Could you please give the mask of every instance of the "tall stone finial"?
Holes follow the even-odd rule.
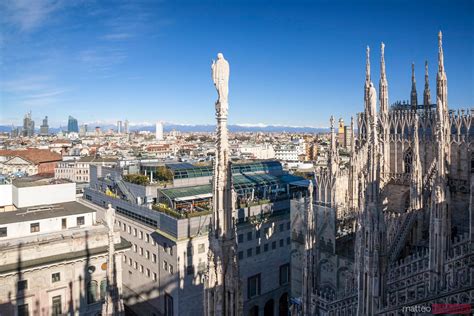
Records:
[[[438,35],[438,43],[439,47],[438,58],[438,62],[437,85],[437,100],[439,100],[442,102],[437,103],[437,107],[442,106],[440,110],[447,119],[448,114],[447,89],[447,78],[446,73],[444,67],[444,56],[442,44],[442,35],[441,30]]]
[[[384,53],[385,44],[382,41],[381,46],[381,70],[379,86],[379,91],[380,111],[382,115],[383,116],[388,115],[388,84],[386,76]]]
[[[439,72],[444,72],[444,57],[442,43],[442,34],[441,29],[438,34],[438,41],[439,51],[438,60]]]
[[[416,81],[415,76],[415,65],[416,64],[412,63],[412,77],[411,98],[411,105],[413,109],[416,109],[418,104],[417,103],[418,99],[417,101]]]
[[[382,41],[381,46],[381,79],[386,79],[385,66],[384,51],[385,45]]]
[[[367,46],[366,51],[366,80],[365,85],[367,90],[370,84],[370,48],[371,47]]]
[[[242,306],[236,250],[237,246],[235,239],[235,227],[233,219],[235,204],[235,199],[233,187],[227,124],[228,114],[228,86],[230,69],[229,64],[219,52],[217,61],[212,63],[212,78],[218,94],[218,99],[215,104],[216,109],[217,131],[216,152],[214,161],[212,218],[210,226],[209,239],[208,264],[204,287],[205,292],[204,315],[240,315]]]
[[[423,104],[425,107],[425,108],[429,106],[431,103],[431,95],[429,85],[428,63],[426,60],[425,62],[425,85],[423,99]]]

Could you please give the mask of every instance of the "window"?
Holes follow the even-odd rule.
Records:
[[[124,255],[123,260],[124,263],[128,262],[127,261],[127,257],[128,256]]]
[[[58,271],[57,273],[53,273],[52,276],[52,280],[53,284],[55,282],[59,282],[60,280],[60,274]]]
[[[61,222],[62,226],[62,229],[67,229],[67,218],[62,218]]]
[[[134,236],[137,236],[137,230],[138,229],[134,228],[133,233]]]
[[[87,300],[88,304],[91,304],[97,302],[98,298],[97,293],[97,289],[98,285],[97,281],[93,281],[95,280],[88,282],[87,291]]]
[[[84,216],[80,216],[78,217],[77,218],[77,226],[80,226],[85,224],[85,220]]]
[[[141,246],[140,249],[140,255],[143,256],[144,250]]]
[[[131,258],[129,258],[129,265],[132,266],[132,262],[133,262]]]
[[[133,246],[134,252],[137,252],[138,247],[137,246],[135,243]]]
[[[260,274],[258,274],[254,276],[248,278],[248,298],[250,299],[256,296],[260,295]]]
[[[154,263],[156,263],[157,259],[157,258],[156,254],[153,254],[152,261]]]
[[[267,252],[269,249],[269,245],[268,244],[264,244],[264,252]]]
[[[243,235],[244,234],[239,234],[238,237],[238,243],[243,243],[243,238],[244,240]]]
[[[251,257],[252,255],[252,248],[248,248],[250,249],[247,249],[247,257]]]
[[[205,244],[203,243],[201,244],[199,244],[198,247],[198,253],[200,254],[205,252]]]
[[[260,230],[256,230],[256,239],[260,238],[261,234],[261,231]]]
[[[404,159],[404,169],[405,173],[411,173],[412,159],[412,153],[411,148],[408,148],[405,154]]]
[[[131,234],[131,227],[132,226],[128,225],[128,234]]]
[[[290,245],[291,241],[290,237],[287,237],[286,241],[287,245]]]
[[[272,244],[272,249],[276,249],[276,241],[273,241]]]
[[[174,315],[173,308],[173,299],[169,294],[165,294],[165,316],[172,316]]]
[[[17,306],[17,312],[18,316],[29,316],[29,311],[28,304],[22,304]]]
[[[146,256],[145,254],[146,259],[149,259],[150,257],[150,253],[147,249],[146,251]]]
[[[107,289],[107,281],[108,280],[104,279],[100,282],[100,299],[103,300],[104,300],[106,295]]]
[[[141,230],[139,233],[139,238],[142,239],[143,239],[143,233]]]
[[[134,266],[133,264],[135,270],[136,269],[138,268],[138,265],[136,261],[134,261]]]
[[[7,237],[7,227],[1,227],[0,230],[0,237]]]
[[[280,285],[284,285],[288,283],[289,281],[289,277],[290,269],[289,264],[287,264],[280,266],[279,279],[279,281]]]
[[[257,246],[256,249],[256,255],[260,254],[261,250],[260,246]]]
[[[62,313],[61,295],[57,295],[59,296],[53,296],[52,309],[51,315],[56,316],[58,316],[62,314],[63,312]]]
[[[238,254],[238,259],[241,260],[245,257],[244,256],[243,251],[239,251]]]
[[[172,274],[174,273],[173,267],[174,266],[170,264],[169,267],[169,273]]]
[[[279,243],[281,248],[282,247],[284,246],[284,239],[280,239]]]
[[[252,240],[252,232],[248,232],[247,235],[247,239],[248,241]]]
[[[168,265],[167,261],[163,261],[163,269],[167,271],[168,269]]]
[[[40,223],[38,222],[39,223],[34,223],[30,224],[30,232],[32,233],[39,232],[40,230]]]
[[[171,247],[173,246],[169,247],[169,254],[172,255],[173,255],[173,247]]]
[[[284,225],[282,222],[279,226],[279,231],[282,232],[284,231]]]
[[[157,274],[155,273],[153,273],[153,278],[152,278],[155,282],[157,279]]]
[[[125,233],[126,230],[126,226],[127,226],[124,222],[123,225],[123,230]]]
[[[140,272],[143,273],[144,271],[144,266],[142,265],[140,265]]]
[[[17,285],[18,291],[23,291],[27,289],[28,289],[28,281],[26,280],[21,280],[17,282]]]
[[[149,277],[150,277],[151,271],[150,273],[150,269],[147,268],[146,271],[146,276]]]
[[[287,230],[290,230],[290,222],[287,222],[287,228],[286,226]]]

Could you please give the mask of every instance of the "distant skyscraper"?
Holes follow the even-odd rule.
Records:
[[[117,133],[120,134],[122,133],[122,121],[118,120],[120,121],[117,121]]]
[[[40,134],[41,136],[45,136],[49,134],[48,115],[47,117],[46,115],[41,126],[40,127]]]
[[[31,111],[26,114],[25,115],[23,122],[23,136],[30,137],[34,135],[34,122],[32,119]]]
[[[82,124],[84,125],[80,125],[79,130],[79,135],[81,136],[85,136],[87,132],[87,124]]]
[[[125,134],[128,134],[129,132],[129,121],[126,119],[124,123],[124,130]]]
[[[156,131],[155,129],[156,136],[156,140],[163,140],[163,124],[160,122],[156,122]]]
[[[78,133],[79,132],[78,123],[77,119],[76,119],[71,116],[69,116],[68,121],[68,131],[69,133],[74,132]]]

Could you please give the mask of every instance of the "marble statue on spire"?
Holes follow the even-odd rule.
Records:
[[[226,110],[228,103],[228,86],[230,71],[229,63],[224,57],[222,53],[217,53],[217,61],[213,61],[212,66],[211,64],[213,82],[218,94],[218,99],[216,102],[216,106],[219,104],[222,108],[222,109]]]

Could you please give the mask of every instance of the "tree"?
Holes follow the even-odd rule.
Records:
[[[159,166],[157,169],[156,174],[156,178],[160,181],[172,181],[173,179],[173,175],[172,171],[164,166]]]
[[[138,174],[129,174],[123,176],[124,181],[139,185],[147,185],[149,184],[149,180],[147,176]]]

